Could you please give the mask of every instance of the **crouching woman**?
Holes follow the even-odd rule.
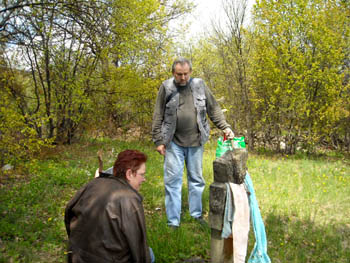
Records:
[[[149,263],[154,261],[153,251],[147,245],[145,218],[142,202],[143,198],[139,193],[140,186],[145,180],[147,155],[136,150],[126,150],[118,154],[113,169],[113,176],[95,178],[80,189],[66,207],[65,214],[65,224],[69,240],[68,262],[78,263],[83,262],[118,262],[122,263],[131,262]]]

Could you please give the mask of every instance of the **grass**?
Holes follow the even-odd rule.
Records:
[[[157,262],[193,262],[197,259],[204,261],[210,261],[210,230],[200,226],[189,217],[188,209],[186,180],[184,179],[182,220],[180,229],[176,231],[169,230],[166,225],[162,168],[163,164],[162,156],[155,152],[153,144],[138,142],[120,142],[107,139],[92,141],[58,148],[52,153],[48,152],[42,160],[30,165],[28,174],[24,175],[11,174],[1,176],[0,193],[0,262],[65,262],[67,238],[63,221],[63,217],[65,205],[80,187],[88,181],[93,179],[97,164],[96,153],[99,148],[104,150],[105,168],[112,166],[117,152],[131,147],[146,152],[148,156],[146,181],[140,190],[144,200],[149,243],[155,253]],[[330,158],[320,157],[312,159],[301,156],[292,157],[271,155],[267,156],[250,154],[248,165],[267,232],[268,252],[272,262],[325,262],[348,263],[350,258],[350,163],[340,156]],[[203,168],[207,186],[203,195],[204,217],[208,217],[209,186],[213,179],[212,164],[215,154],[215,143],[206,144]],[[251,229],[248,250],[248,255],[254,244],[254,235]]]

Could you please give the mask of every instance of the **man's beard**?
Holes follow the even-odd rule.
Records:
[[[183,82],[178,82],[177,85],[183,87],[187,86],[188,82],[187,80],[186,82],[182,83]]]

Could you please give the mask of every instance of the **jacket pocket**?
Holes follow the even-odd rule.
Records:
[[[202,107],[206,108],[206,97],[204,96],[200,96],[196,98],[196,103],[197,107],[201,108]]]
[[[175,114],[176,112],[176,101],[174,98],[170,100],[165,106],[164,119],[167,120],[167,116],[171,116]]]

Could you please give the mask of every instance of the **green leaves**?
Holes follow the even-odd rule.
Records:
[[[3,13],[13,12],[13,16],[5,17],[7,21],[0,21],[8,24],[2,35],[9,46],[4,46],[4,53],[16,52],[18,59],[12,58],[7,65],[9,81],[16,78],[17,72],[25,82],[12,88],[8,94],[10,100],[18,110],[17,114],[24,117],[25,124],[35,130],[38,138],[48,138],[58,143],[71,143],[73,139],[87,130],[96,129],[96,124],[113,128],[130,122],[144,126],[149,126],[153,108],[151,104],[164,73],[164,65],[168,63],[168,52],[171,40],[165,37],[169,21],[189,11],[191,7],[187,0],[175,1],[140,0],[136,1],[122,0],[98,1],[93,0],[81,1],[54,1],[17,6],[15,1],[6,1]],[[27,69],[24,71],[16,71],[19,67]],[[10,45],[14,51],[9,50]]]
[[[273,133],[277,135],[284,131],[288,131],[288,135],[305,133],[310,140],[316,140],[321,136],[328,136],[332,131],[334,125],[341,116],[335,113],[335,104],[341,99],[340,95],[346,88],[343,83],[344,75],[338,71],[343,67],[346,54],[343,49],[348,45],[349,28],[344,29],[344,23],[349,22],[345,12],[335,1],[315,1],[298,1],[259,1],[255,8],[256,30],[256,45],[253,65],[255,73],[253,77],[254,86],[259,87],[256,97],[266,97],[259,106],[261,113],[271,115],[271,120],[280,124],[274,128]],[[274,123],[264,123],[269,127]],[[292,114],[285,114],[287,109]],[[268,109],[273,107],[272,112]]]

